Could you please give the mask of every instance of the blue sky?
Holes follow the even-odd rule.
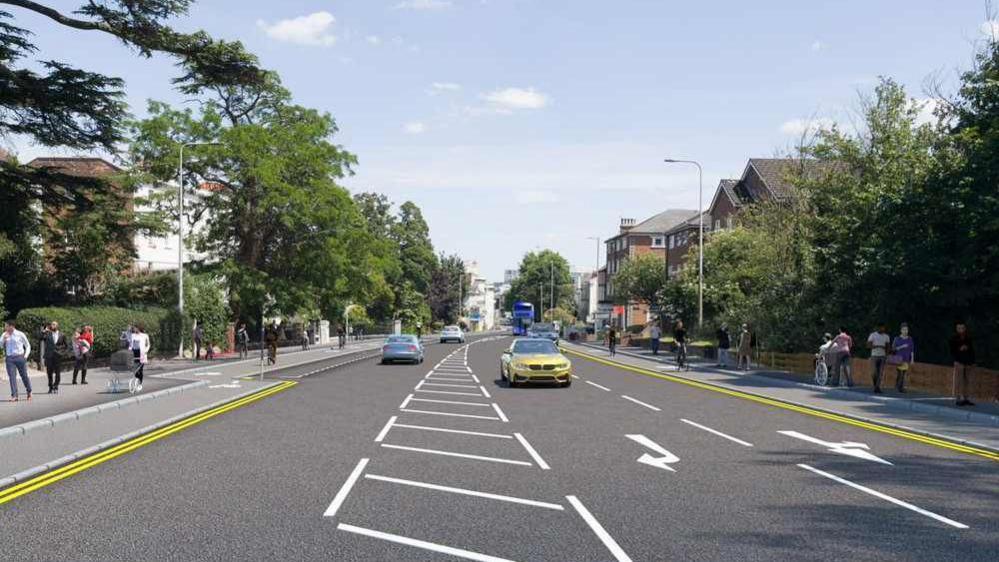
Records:
[[[317,1],[201,0],[178,26],[244,42],[268,68],[276,69],[299,103],[332,112],[343,131],[337,140],[360,157],[356,175],[343,183],[353,191],[381,191],[397,202],[411,199],[423,208],[437,249],[479,262],[484,275],[495,281],[527,251],[550,247],[564,254],[576,268],[592,268],[596,258],[592,236],[613,236],[621,216],[642,219],[667,208],[697,208],[696,174],[692,168],[669,168],[661,162],[667,156],[700,160],[705,167],[705,206],[720,178],[739,176],[748,157],[769,157],[789,147],[805,122],[850,121],[860,92],[870,91],[879,75],[895,77],[920,99],[928,76],[937,76],[952,89],[958,71],[969,67],[976,41],[981,41],[987,12],[981,0],[842,0],[837,2],[616,0],[365,0]],[[35,31],[42,56],[125,77],[132,109],[141,116],[147,98],[184,102],[168,85],[175,72],[168,59],[141,60],[110,38],[91,33],[66,30],[14,7],[15,20]],[[55,151],[12,141],[22,158]],[[57,0],[52,4],[68,10],[75,3]]]

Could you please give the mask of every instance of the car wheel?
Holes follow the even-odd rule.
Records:
[[[506,381],[507,377],[504,369],[502,363],[500,366],[500,376],[501,380]]]
[[[564,383],[562,385],[563,388],[568,388],[570,387],[572,382],[571,378]]]

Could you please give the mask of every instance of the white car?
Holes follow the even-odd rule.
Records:
[[[459,326],[446,326],[442,331],[440,337],[440,343],[454,342],[459,343],[465,343],[465,336]]]

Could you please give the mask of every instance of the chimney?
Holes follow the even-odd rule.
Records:
[[[636,222],[635,218],[621,218],[620,223],[620,233],[624,233],[628,231],[635,226]]]

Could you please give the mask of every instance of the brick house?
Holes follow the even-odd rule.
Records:
[[[666,233],[696,214],[696,211],[671,209],[660,213],[641,222],[637,222],[631,218],[621,218],[618,235],[605,241],[606,255],[606,290],[600,301],[604,307],[611,306],[617,301],[614,288],[614,278],[626,261],[632,257],[649,253],[659,256],[665,261],[667,257],[666,250]],[[612,315],[611,320],[620,327],[647,323],[651,320],[649,308],[645,303],[630,302],[625,305],[620,305]]]

